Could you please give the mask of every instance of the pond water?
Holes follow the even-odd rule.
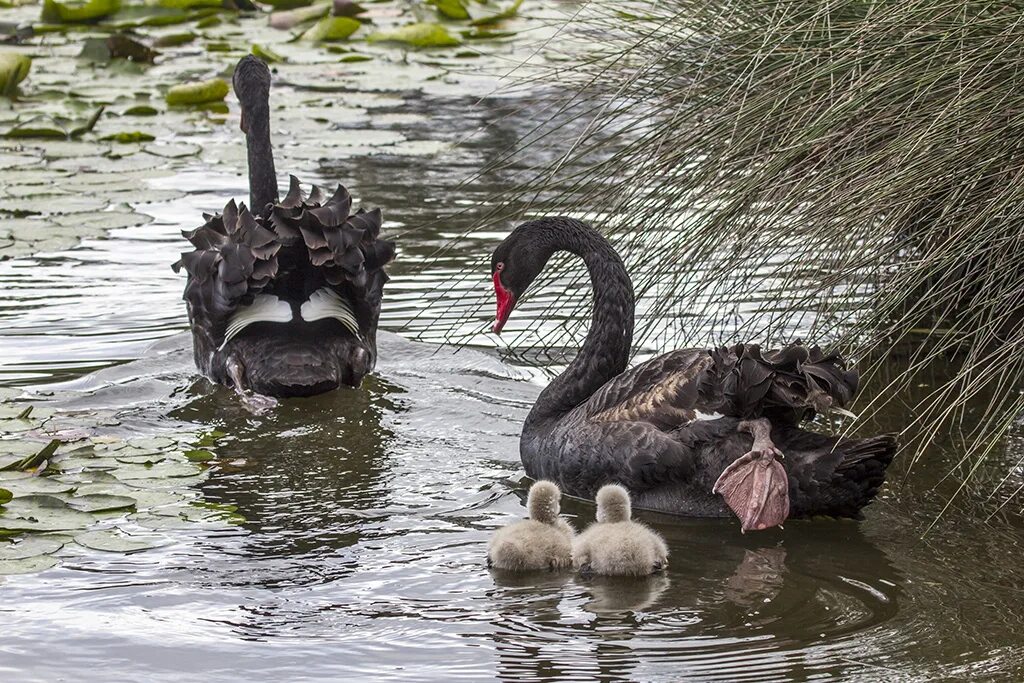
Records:
[[[29,172],[4,171],[6,207],[98,198],[123,222],[89,227],[79,245],[41,242],[0,266],[0,389],[18,410],[30,404],[68,437],[85,435],[85,452],[70,443],[63,475],[29,478],[7,472],[0,485],[35,493],[128,492],[138,502],[131,510],[98,511],[82,528],[58,527],[56,550],[7,567],[23,572],[0,577],[0,678],[13,681],[192,680],[231,681],[258,676],[286,680],[681,680],[1018,680],[1024,673],[1023,527],[1017,505],[986,496],[1006,473],[1010,490],[1020,484],[1019,443],[1007,443],[947,510],[965,454],[944,439],[915,467],[897,461],[885,489],[862,521],[794,521],[783,530],[741,536],[736,522],[647,518],[669,541],[672,565],[664,575],[641,581],[582,580],[569,575],[507,576],[485,569],[485,546],[492,529],[523,516],[524,476],[518,457],[518,428],[552,368],[541,359],[526,363],[483,334],[462,350],[436,343],[447,334],[427,303],[467,297],[469,310],[487,298],[487,276],[455,278],[459,269],[486,259],[502,233],[476,233],[428,268],[432,253],[471,225],[477,208],[508,180],[486,176],[467,186],[458,183],[525,132],[511,113],[523,102],[476,97],[493,79],[398,56],[382,66],[343,71],[358,94],[320,93],[305,86],[309,65],[281,65],[274,90],[278,170],[321,182],[342,181],[367,205],[380,205],[401,249],[385,299],[378,370],[361,388],[284,403],[269,415],[253,416],[227,391],[198,378],[192,364],[180,278],[168,266],[186,246],[179,231],[246,190],[236,111],[197,118],[166,112],[169,131],[150,151],[92,143],[6,143],[5,156],[36,160]],[[912,409],[895,406],[860,430],[897,430],[914,421]],[[568,500],[564,510],[579,528],[593,519],[592,506]],[[61,73],[59,40],[41,63],[43,82]],[[184,443],[214,456],[195,464],[177,456]],[[4,413],[5,447],[18,443],[16,418]],[[59,225],[47,212],[17,219]],[[483,330],[488,308],[463,333]],[[454,150],[448,142],[481,131]],[[154,66],[157,78],[181,68]]]

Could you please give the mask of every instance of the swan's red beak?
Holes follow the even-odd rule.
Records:
[[[492,329],[495,334],[500,334],[501,331],[515,305],[515,297],[513,293],[508,290],[501,284],[499,271],[495,271],[493,275],[493,280],[497,304],[497,310],[496,319],[493,325]]]

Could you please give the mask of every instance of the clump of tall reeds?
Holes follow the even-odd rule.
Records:
[[[638,343],[660,348],[740,338],[775,342],[799,336],[832,341],[861,357],[882,358],[895,346],[906,352],[905,371],[878,395],[894,398],[930,363],[950,362],[955,371],[915,408],[920,420],[913,451],[920,454],[937,433],[961,427],[967,470],[984,459],[1024,408],[1020,387],[1024,353],[1024,2],[832,0],[654,0],[587,4],[548,48],[568,54],[538,75],[559,85],[546,107],[532,107],[538,123],[519,150],[495,162],[495,167],[533,168],[522,184],[502,198],[518,212],[568,213],[587,218],[615,241],[629,263],[641,301]],[[562,308],[560,332],[573,334],[581,324],[579,292],[544,303]],[[492,211],[481,224],[508,217]]]

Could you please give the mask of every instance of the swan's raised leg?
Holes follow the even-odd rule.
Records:
[[[728,505],[740,519],[742,531],[766,529],[783,523],[789,514],[788,476],[780,461],[783,455],[771,440],[771,424],[766,418],[739,422],[738,429],[754,436],[751,450],[730,464],[720,475],[713,488],[713,493],[720,494]]]
[[[271,397],[253,392],[245,388],[244,368],[239,360],[233,356],[228,359],[226,366],[226,370],[232,381],[235,392],[239,395],[243,405],[248,411],[256,415],[260,415],[265,413],[278,405],[277,400]]]

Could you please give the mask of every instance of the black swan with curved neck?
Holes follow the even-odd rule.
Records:
[[[734,511],[745,531],[780,525],[788,518],[817,516],[854,517],[875,497],[897,448],[892,434],[851,440],[805,431],[798,425],[818,412],[841,408],[855,393],[859,379],[837,355],[825,355],[817,348],[794,344],[775,352],[763,352],[754,344],[713,350],[691,349],[672,351],[627,370],[634,324],[634,293],[623,262],[609,243],[592,227],[571,218],[546,218],[519,225],[494,251],[491,271],[498,305],[494,331],[499,334],[515,305],[556,251],[569,251],[584,259],[594,287],[593,319],[586,341],[566,370],[541,393],[524,424],[519,448],[526,472],[531,478],[553,480],[569,495],[591,498],[605,484],[618,483],[628,487],[636,507],[684,516],[723,517]]]
[[[376,333],[384,286],[388,279],[384,266],[394,258],[395,244],[379,238],[382,217],[379,209],[350,213],[353,199],[342,185],[329,197],[315,185],[307,198],[293,175],[288,194],[279,201],[270,133],[269,95],[271,76],[266,64],[249,54],[237,64],[232,82],[241,106],[241,127],[246,136],[251,209],[230,200],[221,214],[205,215],[205,225],[183,233],[195,248],[174,265],[176,271],[184,268],[188,276],[183,298],[187,303],[197,367],[214,381],[231,386],[259,408],[259,398],[315,395],[344,385],[357,386],[376,363]]]

